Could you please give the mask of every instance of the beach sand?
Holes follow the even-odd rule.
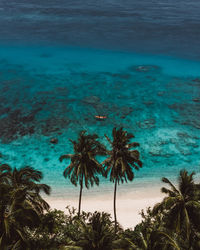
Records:
[[[117,198],[117,219],[120,224],[124,229],[129,228],[133,228],[141,221],[141,217],[140,213],[142,209],[146,210],[149,206],[153,207],[156,203],[161,201],[164,195],[160,191],[161,184],[155,184],[147,187],[137,187],[137,189],[130,188],[124,187],[123,189],[122,185],[118,187]],[[113,193],[109,191],[103,194],[97,193],[94,196],[94,192],[88,191],[89,190],[84,190],[82,198],[82,204],[81,209],[88,212],[101,211],[107,212],[111,214],[112,218],[114,218],[113,213]],[[68,198],[62,197],[63,198],[55,197],[47,197],[46,199],[52,208],[61,209],[59,210],[67,211],[66,208],[68,205],[72,207],[78,208],[78,194],[77,197],[72,197]]]

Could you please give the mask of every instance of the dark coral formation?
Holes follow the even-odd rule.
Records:
[[[155,128],[156,124],[156,120],[154,118],[150,118],[145,120],[144,120],[140,122],[138,122],[138,126],[143,129],[148,129]]]
[[[192,128],[200,129],[200,103],[175,103],[177,104],[169,105],[169,108],[175,110],[178,114],[174,120],[176,122],[181,124],[182,125],[188,125],[194,127]]]
[[[5,142],[14,140],[18,138],[20,136],[30,135],[34,133],[35,132],[34,125],[35,115],[41,110],[33,110],[28,113],[29,114],[24,115],[20,109],[16,109],[12,111],[8,110],[11,112],[6,112],[6,115],[2,118],[0,120],[0,135],[1,139]]]

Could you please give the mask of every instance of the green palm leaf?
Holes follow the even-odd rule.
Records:
[[[98,174],[106,175],[105,174],[101,164],[97,161],[96,156],[99,155],[105,155],[107,151],[105,147],[98,141],[98,137],[96,134],[90,135],[85,132],[87,131],[80,131],[77,141],[69,140],[73,144],[74,154],[67,154],[60,156],[59,160],[62,162],[65,159],[70,159],[70,163],[65,169],[63,173],[64,177],[70,180],[73,185],[77,186],[78,182],[80,185],[79,206],[78,215],[80,215],[81,200],[83,185],[87,188],[94,185],[94,184],[98,185],[99,181]]]
[[[139,143],[135,142],[130,142],[131,139],[134,138],[134,135],[130,133],[127,133],[122,127],[118,129],[117,128],[113,128],[112,133],[113,140],[111,140],[106,134],[105,136],[107,140],[111,146],[111,150],[107,152],[108,157],[101,163],[104,167],[105,171],[105,177],[109,176],[110,180],[111,181],[115,183],[114,194],[114,206],[115,226],[116,229],[117,220],[116,217],[116,200],[115,202],[116,194],[117,184],[129,181],[132,181],[134,177],[133,169],[138,170],[141,166],[142,168],[142,163],[139,158],[140,158],[140,153],[136,150],[130,150],[130,148],[139,146]]]
[[[200,216],[199,212],[200,206],[197,185],[194,184],[193,176],[194,172],[189,175],[186,170],[181,170],[178,180],[178,188],[175,187],[167,178],[163,178],[162,181],[170,186],[170,189],[164,187],[160,190],[167,195],[162,202],[156,205],[153,210],[154,214],[161,212],[164,214],[164,219],[166,228],[173,230],[178,234],[179,234],[186,239],[189,245],[190,240],[193,236],[195,227],[198,231],[200,223]]]

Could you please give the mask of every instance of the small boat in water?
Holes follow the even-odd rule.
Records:
[[[107,119],[107,116],[103,115],[105,116],[99,115],[95,115],[95,119],[101,121]]]

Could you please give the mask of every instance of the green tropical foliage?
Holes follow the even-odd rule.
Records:
[[[88,222],[87,222],[81,219],[79,223],[80,227],[80,238],[78,242],[76,244],[81,247],[82,247],[83,250],[91,249],[89,250],[100,250],[104,249],[107,250],[112,249],[112,244],[115,238],[114,231],[114,227],[113,223],[110,218],[110,215],[109,215],[105,213],[95,212],[89,217]]]
[[[142,163],[139,158],[140,158],[140,153],[136,150],[132,150],[130,149],[139,146],[139,143],[135,142],[130,142],[130,140],[135,137],[134,136],[133,134],[129,133],[122,128],[116,129],[118,128],[114,128],[112,132],[112,134],[113,140],[112,140],[106,135],[105,135],[109,143],[110,143],[111,149],[110,151],[107,151],[108,157],[102,164],[105,168],[105,177],[109,176],[111,182],[114,182],[114,211],[115,227],[115,231],[117,227],[116,204],[116,196],[117,186],[121,181],[121,183],[129,181],[133,181],[134,175],[133,169],[138,170],[141,166],[142,168]]]
[[[79,204],[78,215],[80,215],[81,205],[82,191],[83,187],[89,188],[90,184],[92,187],[94,184],[99,185],[99,179],[98,175],[103,173],[103,169],[100,163],[96,160],[96,156],[101,155],[105,155],[106,151],[105,147],[98,141],[97,142],[98,137],[96,134],[90,135],[86,134],[86,131],[81,131],[78,138],[78,142],[70,140],[73,144],[74,154],[67,154],[60,156],[59,159],[62,163],[63,159],[70,159],[70,163],[64,171],[64,177],[69,178],[72,184],[76,186],[78,182],[80,186]]]
[[[160,190],[167,195],[160,204],[155,205],[154,209],[154,213],[162,212],[163,216],[164,216],[163,220],[166,228],[173,231],[179,235],[188,242],[187,248],[190,249],[194,241],[194,237],[198,238],[195,232],[200,232],[200,201],[199,196],[198,185],[195,185],[193,177],[194,175],[194,171],[190,174],[185,170],[181,170],[178,182],[178,187],[172,184],[167,178],[163,178],[162,181],[170,186],[169,189],[164,187]]]
[[[48,204],[41,198],[40,192],[43,191],[47,194],[51,193],[50,192],[50,187],[44,184],[38,184],[42,177],[42,173],[30,167],[25,167],[18,170],[15,167],[12,171],[11,167],[3,163],[0,167],[0,195],[1,199],[0,204],[0,249],[24,249],[27,244],[27,228],[33,228],[38,226],[40,222],[40,216],[44,211],[49,209]]]
[[[45,214],[41,216],[40,226],[29,231],[29,245],[31,250],[35,250],[48,249],[53,250],[57,248],[66,249],[76,249],[75,247],[79,247],[78,249],[106,249],[112,249],[112,243],[115,238],[114,231],[114,225],[109,214],[103,212],[103,213],[98,212],[90,213],[81,212],[78,218],[77,212],[74,208],[70,209],[68,206],[67,213],[57,210],[50,211]]]
[[[63,211],[55,210],[51,211],[49,211],[41,216],[40,219],[40,225],[37,227],[30,230],[29,231],[28,242],[29,240],[29,247],[31,250],[50,249],[56,249],[57,245],[67,244],[67,236],[65,228],[66,224],[66,217]]]
[[[161,214],[155,215],[154,216],[152,210],[148,207],[146,215],[142,209],[141,215],[143,219],[141,223],[136,226],[133,232],[131,231],[126,230],[124,234],[123,240],[124,240],[128,241],[130,250],[131,249],[141,249],[147,250],[172,249],[180,250],[180,246],[179,248],[178,243],[176,240],[176,236],[175,234],[170,232],[167,228],[163,227],[162,219],[162,215]]]

